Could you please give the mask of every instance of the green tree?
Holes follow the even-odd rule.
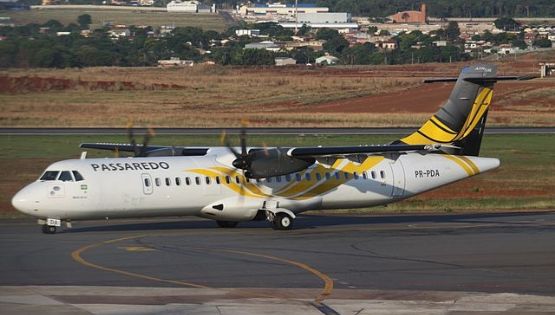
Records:
[[[318,30],[316,34],[316,39],[321,40],[330,40],[334,38],[339,37],[341,36],[338,31],[333,29],[327,28],[322,28]]]
[[[90,15],[88,14],[82,14],[84,15],[80,15],[77,17],[77,21],[81,28],[84,29],[88,29],[89,25],[92,24],[92,19]]]
[[[548,48],[552,47],[552,43],[549,39],[545,38],[540,38],[542,39],[536,39],[533,43],[534,46],[542,48]]]
[[[453,21],[450,21],[446,29],[446,36],[449,41],[454,42],[459,40],[460,32],[460,30],[457,22]]]
[[[507,31],[515,31],[520,29],[520,24],[513,19],[508,17],[502,17],[495,20],[494,23],[496,27],[496,28]]]
[[[332,54],[334,54],[341,53],[345,48],[349,47],[349,43],[346,39],[341,36],[340,36],[329,39],[323,45],[323,49],[328,52]]]
[[[376,26],[369,26],[367,32],[373,34],[377,32],[378,31],[378,27]]]

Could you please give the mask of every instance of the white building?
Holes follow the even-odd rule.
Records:
[[[263,49],[274,52],[278,52],[281,48],[280,46],[271,41],[261,41],[263,42],[252,43],[246,44],[244,48],[245,49]]]
[[[180,60],[180,59],[176,57],[172,57],[168,60],[158,60],[158,66],[161,67],[185,67],[187,66],[192,67],[195,63],[191,60]]]
[[[330,65],[335,64],[339,62],[339,58],[336,57],[328,54],[327,54],[323,56],[315,59],[315,63],[319,65]]]
[[[249,5],[244,5],[238,8],[238,12],[242,17],[249,16],[262,16],[285,17],[291,17],[295,16],[295,13],[299,14],[304,13],[322,13],[330,11],[327,7],[318,7],[312,4],[304,3],[299,3],[295,9],[294,4],[285,4],[279,3],[274,3]]]
[[[214,3],[211,7],[203,4],[198,1],[194,0],[186,1],[177,0],[173,0],[167,4],[167,11],[170,12],[198,13],[215,13],[216,9]]]
[[[258,29],[239,29],[234,31],[237,36],[245,36],[252,37],[256,37],[260,35],[260,30]]]
[[[292,58],[284,57],[276,57],[275,60],[275,65],[278,66],[294,65],[296,64],[296,60]]]
[[[351,23],[351,14],[344,12],[334,12],[332,13],[298,13],[297,17],[297,21],[300,23],[309,25],[314,24],[334,24]]]

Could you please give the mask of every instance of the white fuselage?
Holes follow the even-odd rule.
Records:
[[[358,161],[343,159],[320,161],[306,170],[288,175],[258,180],[246,180],[241,171],[234,168],[231,163],[235,157],[225,148],[211,148],[205,157],[168,157],[81,159],[60,161],[49,166],[46,171],[76,171],[84,177],[81,181],[74,177],[65,181],[59,179],[39,180],[28,185],[13,197],[12,203],[18,210],[36,217],[69,220],[162,216],[199,216],[218,220],[245,221],[253,219],[259,210],[274,208],[284,208],[296,213],[308,210],[366,207],[394,202],[498,167],[500,160],[493,158],[469,157],[413,152],[408,153],[364,156]]]

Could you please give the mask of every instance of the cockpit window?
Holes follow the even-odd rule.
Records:
[[[73,175],[75,179],[75,181],[80,181],[84,180],[83,176],[77,171],[73,170],[75,171],[72,171]]]
[[[40,180],[45,181],[51,181],[56,180],[57,176],[58,178],[59,171],[47,171],[41,176]]]
[[[58,179],[61,181],[73,181],[73,178],[70,172],[68,171],[62,171]]]

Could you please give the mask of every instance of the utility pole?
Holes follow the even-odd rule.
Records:
[[[295,17],[295,33],[297,36],[298,30],[298,26],[297,28],[298,24],[298,0],[295,0],[295,7],[294,11]]]

